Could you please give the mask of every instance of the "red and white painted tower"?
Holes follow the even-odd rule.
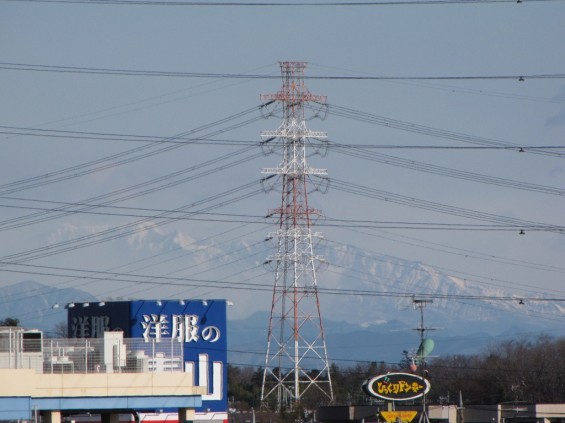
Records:
[[[306,62],[280,62],[283,85],[278,93],[261,96],[263,103],[282,111],[283,121],[277,130],[260,133],[270,152],[280,152],[283,161],[277,167],[263,169],[264,181],[268,181],[274,188],[281,189],[281,203],[279,208],[270,210],[269,214],[277,219],[278,230],[268,235],[277,245],[277,253],[266,261],[272,265],[275,275],[261,395],[262,404],[279,410],[292,408],[306,396],[321,399],[328,404],[334,399],[319,302],[316,272],[324,258],[314,253],[314,245],[322,234],[312,231],[312,223],[321,213],[308,207],[308,190],[320,186],[320,181],[326,181],[327,170],[310,168],[307,163],[307,153],[317,152],[325,146],[326,132],[309,131],[306,126],[305,109],[318,111],[326,108],[326,97],[311,94],[305,87],[304,74]]]

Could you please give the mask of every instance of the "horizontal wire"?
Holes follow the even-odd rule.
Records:
[[[61,242],[7,255],[1,258],[23,262],[51,256],[99,244],[128,236],[136,232],[140,224],[147,223],[151,223],[153,228],[173,222],[175,219],[166,219],[156,223],[152,221],[153,217],[151,217],[110,228],[102,231]],[[248,193],[240,195],[240,197],[231,200],[223,199],[227,193],[221,193],[213,197],[207,199],[202,202],[207,202],[213,199],[222,199],[221,203],[209,206],[203,210],[208,210],[211,208],[220,207],[260,193],[263,190],[259,189]],[[246,189],[255,184],[255,182],[236,189],[240,190]],[[192,204],[184,207],[192,207]],[[230,192],[235,192],[235,190],[230,190]]]
[[[222,223],[246,223],[263,224],[267,222],[267,217],[258,215],[248,215],[232,213],[220,213],[196,212],[161,209],[152,209],[128,207],[114,207],[120,209],[146,211],[175,214],[181,214],[185,216],[163,216],[150,214],[109,212],[86,210],[77,210],[69,211],[65,208],[54,208],[10,205],[0,204],[0,208],[20,209],[53,212],[64,212],[68,214],[80,214],[149,219],[158,220],[165,219],[169,221],[206,221]],[[523,224],[511,226],[507,224],[473,224],[426,222],[390,221],[344,219],[332,218],[330,223],[319,222],[314,226],[322,227],[359,228],[392,229],[418,229],[464,231],[514,231],[522,229],[532,231],[546,231],[549,229],[541,224],[537,225],[532,224],[528,225]],[[105,208],[114,208],[111,206],[104,206],[81,204],[86,207]],[[565,230],[565,226],[551,226],[552,229]],[[78,203],[69,203],[59,202],[66,205],[82,205]],[[54,203],[51,201],[44,201],[48,203]]]
[[[380,163],[437,175],[487,184],[535,192],[552,195],[565,196],[565,189],[543,185],[502,178],[435,165],[410,159],[406,159],[398,157],[366,150],[362,148],[352,151],[344,145],[331,143],[339,153],[353,157]]]
[[[279,75],[198,72],[163,71],[122,69],[66,66],[1,62],[0,62],[0,69],[9,70],[44,72],[89,74],[105,75],[128,76],[159,77],[202,78],[227,79],[280,79]],[[565,73],[549,73],[545,74],[517,74],[495,75],[477,75],[441,76],[437,75],[423,76],[350,76],[306,75],[301,77],[306,80],[380,81],[403,80],[513,80],[522,81],[526,79],[565,79]],[[2,0],[6,1],[17,1],[15,0]],[[31,1],[29,0],[16,0],[20,1]]]
[[[535,222],[492,214],[478,211],[451,206],[420,199],[413,197],[409,197],[364,186],[332,178],[331,183],[334,188],[344,192],[361,196],[365,198],[369,197],[379,200],[427,210],[471,219],[487,221],[495,224],[508,225],[508,227],[518,227],[522,226],[540,230],[544,230],[561,234],[565,233],[562,226]]]
[[[283,2],[263,1],[247,2],[235,1],[229,2],[223,1],[217,2],[195,1],[189,1],[183,0],[175,1],[165,0],[161,1],[155,0],[0,0],[7,2],[57,3],[80,4],[113,5],[128,5],[137,6],[141,5],[156,6],[183,6],[206,7],[333,7],[356,7],[379,6],[406,6],[439,5],[480,4],[505,3],[519,3],[526,2],[530,3],[551,2],[559,2],[564,0],[451,0],[404,0],[392,1],[388,0],[378,1],[326,2],[328,1],[318,2],[299,1],[295,2]]]
[[[249,140],[221,139],[206,137],[186,137],[176,136],[170,139],[165,137],[154,135],[143,135],[108,133],[44,129],[27,127],[19,127],[0,125],[4,130],[0,130],[0,134],[26,136],[83,140],[138,142],[145,142],[158,140],[159,143],[173,143],[217,145],[243,145],[250,146],[260,144],[261,141]],[[527,145],[505,146],[457,146],[433,145],[381,144],[346,144],[329,141],[329,146],[336,145],[340,148],[353,149],[399,149],[416,150],[420,149],[445,150],[511,150],[516,151],[534,149],[565,149],[565,145],[547,145],[541,146]]]
[[[273,287],[269,284],[258,284],[242,283],[235,281],[224,281],[207,279],[180,277],[172,277],[113,272],[105,272],[92,269],[88,270],[66,267],[26,264],[1,260],[0,265],[21,267],[31,269],[46,269],[42,272],[27,270],[19,270],[0,268],[0,272],[22,273],[29,274],[39,274],[48,276],[101,279],[101,277],[92,276],[93,273],[109,275],[112,281],[121,282],[162,285],[185,286],[194,286],[193,282],[202,283],[204,287],[212,286],[221,288],[261,290],[273,291]],[[545,298],[539,297],[510,296],[470,295],[431,293],[409,293],[398,291],[385,291],[363,290],[336,288],[325,288],[317,287],[319,294],[338,295],[359,295],[377,297],[410,298],[439,299],[487,300],[492,301],[516,301],[521,300],[535,302],[565,302],[565,297],[549,297]],[[292,291],[294,287],[275,287],[279,292]],[[310,292],[312,287],[303,287],[306,291]],[[75,274],[57,273],[52,272],[72,272]],[[83,273],[89,273],[85,276],[79,276]],[[154,282],[160,280],[164,282]],[[299,292],[302,288],[297,288]]]
[[[101,270],[107,274],[111,274],[117,271],[135,265],[140,264],[142,265],[129,270],[129,272],[136,272],[167,263],[171,261],[183,258],[187,256],[201,252],[211,248],[216,248],[216,244],[211,244],[188,251],[184,250],[185,247],[196,244],[200,244],[207,241],[214,240],[218,237],[240,229],[241,225],[236,228],[231,228],[214,234],[210,234],[207,238],[202,239],[198,241],[193,241],[188,244],[179,245],[175,248],[164,251],[123,264],[114,267]],[[60,282],[56,285],[61,289],[61,285],[72,286],[77,288],[91,284],[93,281],[86,278],[75,278],[64,282]],[[102,293],[102,298],[108,298],[114,296],[115,293],[124,287],[120,287],[108,292]],[[25,298],[31,294],[38,295],[45,291],[43,287],[23,294]],[[182,249],[182,254],[176,257],[161,259],[163,257],[176,252]],[[9,302],[12,299],[18,299],[13,296],[0,300],[0,304]],[[231,239],[223,242],[227,242],[241,239],[241,234]],[[155,259],[160,259],[160,261],[151,264],[149,261]],[[264,229],[262,227],[250,232],[253,233]],[[92,274],[97,275],[101,271],[97,270]],[[129,291],[127,295],[132,294],[135,292]],[[111,279],[107,277],[103,280],[107,281]],[[76,283],[79,279],[82,283]]]
[[[20,190],[32,188],[88,174],[120,165],[126,164],[162,153],[174,150],[181,147],[186,144],[181,144],[161,145],[162,140],[154,140],[144,145],[95,160],[55,171],[45,174],[0,185],[0,193],[5,194],[16,192]],[[260,109],[260,107],[254,107],[249,109],[182,133],[175,136],[164,138],[169,140],[210,129]],[[242,122],[235,123],[225,128],[217,129],[206,135],[206,137],[214,136],[240,127],[260,119],[259,115]],[[151,151],[144,151],[149,149],[154,149]]]
[[[374,146],[355,145],[355,146],[330,141],[328,144],[331,149],[336,149],[343,154],[368,160],[371,160],[390,165],[398,166],[428,173],[495,185],[562,196],[565,191],[555,187],[541,185],[500,178],[438,166],[388,155],[365,151],[369,148],[374,148]],[[468,147],[471,148],[494,148],[511,149],[519,151],[523,151],[524,147],[491,147]],[[233,141],[234,144],[259,145],[259,142],[251,142],[247,143],[238,141]],[[210,143],[215,145],[223,143],[217,140],[206,140]],[[226,145],[232,142],[224,140]],[[362,154],[355,150],[362,150]],[[446,148],[458,148],[456,147],[443,147]],[[547,148],[559,148],[557,147],[544,147]],[[70,131],[62,131],[66,133]]]
[[[260,156],[260,153],[255,153],[228,163],[222,164],[214,168],[203,170],[200,173],[184,176],[180,179],[170,180],[171,178],[183,175],[189,172],[195,171],[209,165],[219,163],[227,159],[232,159],[248,151],[246,148],[199,164],[189,168],[131,186],[117,190],[85,200],[79,203],[71,203],[67,206],[64,206],[60,212],[48,210],[35,213],[28,215],[0,221],[0,231],[9,230],[37,223],[41,223],[76,213],[90,210],[92,208],[105,207],[117,203],[143,196],[201,178],[252,160]],[[101,200],[107,200],[101,203],[95,203],[91,206],[87,205],[78,210],[73,208],[76,204],[80,204],[84,203],[89,204]],[[149,187],[158,183],[159,185]],[[173,213],[172,209],[169,213]]]
[[[337,105],[328,104],[328,113],[334,115],[350,119],[395,129],[456,141],[483,146],[507,147],[516,149],[521,152],[539,154],[557,157],[561,158],[565,158],[565,154],[542,149],[538,150],[534,148],[525,149],[522,145],[518,144],[461,133],[427,126],[410,122],[385,117]]]

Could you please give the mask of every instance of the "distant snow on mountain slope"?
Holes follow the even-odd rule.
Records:
[[[356,360],[398,362],[403,350],[417,349],[419,333],[413,331],[420,326],[420,310],[414,309],[413,299],[425,296],[434,300],[422,310],[428,335],[436,341],[435,355],[478,353],[499,340],[533,336],[544,333],[554,336],[565,336],[562,320],[565,311],[560,302],[546,301],[520,303],[520,299],[500,301],[495,298],[513,298],[512,293],[492,283],[479,283],[449,274],[428,264],[370,252],[348,245],[329,244],[317,249],[317,254],[323,255],[327,264],[317,272],[320,303],[329,355],[334,359],[352,364]],[[82,261],[63,263],[61,267],[89,270],[91,278],[57,277],[51,281],[39,274],[36,278],[42,282],[26,281],[0,288],[0,301],[4,309],[1,318],[16,317],[28,328],[39,328],[51,333],[56,325],[66,321],[65,304],[71,302],[123,299],[224,298],[235,304],[228,309],[229,329],[229,358],[233,363],[263,364],[269,313],[275,274],[264,266],[267,257],[275,253],[273,245],[264,243],[259,234],[256,242],[235,237],[230,241],[219,242],[215,239],[197,240],[184,231],[146,222],[127,232],[125,228],[114,241],[103,244],[96,254],[80,255]],[[52,245],[110,229],[102,226],[81,226],[66,224],[47,236]],[[131,274],[133,282],[126,282]]]
[[[494,284],[480,283],[447,274],[427,264],[369,252],[352,246],[331,244],[318,249],[318,253],[324,256],[328,265],[317,273],[321,309],[324,318],[368,327],[394,321],[403,321],[415,325],[419,319],[413,308],[413,299],[421,295],[434,300],[426,306],[425,317],[429,324],[449,330],[460,327],[464,322],[466,328],[483,327],[491,332],[503,330],[507,326],[529,324],[542,328],[557,325],[556,316],[562,316],[564,309],[558,302],[540,301],[520,305],[520,298]],[[141,288],[128,288],[127,298],[219,297],[232,300],[236,304],[230,312],[234,318],[244,318],[256,312],[270,310],[271,287],[274,282],[274,273],[266,271],[263,264],[268,255],[275,252],[258,239],[256,243],[237,239],[217,245],[212,238],[204,242],[193,239],[189,234],[147,222],[136,227],[135,231],[109,245],[98,259],[104,271],[104,261],[137,264],[123,269],[138,274],[166,275],[170,278],[179,278],[179,282],[155,281],[154,285]],[[49,236],[52,242],[69,239],[105,228],[81,227],[66,225]],[[111,297],[119,296],[112,283],[104,295]]]

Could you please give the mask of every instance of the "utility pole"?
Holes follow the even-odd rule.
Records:
[[[420,310],[420,326],[414,330],[419,331],[420,344],[417,356],[419,363],[420,371],[422,379],[426,378],[427,372],[425,369],[426,364],[425,360],[424,347],[425,332],[434,329],[424,327],[424,309],[426,305],[431,304],[434,300],[420,299],[413,298],[413,307]],[[426,402],[426,393],[425,390],[422,396],[422,410],[419,419],[419,423],[430,423],[427,411]]]
[[[261,392],[261,405],[280,411],[293,409],[306,395],[319,395],[326,404],[334,400],[319,302],[316,272],[324,258],[314,253],[314,244],[322,237],[320,233],[312,231],[313,220],[321,215],[320,211],[309,208],[308,201],[309,190],[326,181],[327,170],[308,167],[307,152],[317,152],[326,147],[326,132],[310,131],[306,126],[305,107],[323,112],[327,108],[326,97],[311,94],[306,88],[303,78],[306,62],[280,62],[283,84],[279,92],[262,96],[262,103],[282,112],[283,122],[276,131],[262,131],[263,145],[269,153],[280,153],[283,161],[276,167],[263,169],[263,182],[270,183],[272,188],[282,190],[280,207],[269,211],[269,215],[277,219],[278,230],[269,234],[268,238],[274,241],[278,252],[267,259],[275,274],[267,341],[267,347]]]

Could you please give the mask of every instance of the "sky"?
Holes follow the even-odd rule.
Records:
[[[423,263],[467,280],[500,286],[519,296],[565,298],[563,281],[565,181],[565,58],[563,52],[565,1],[480,2],[370,2],[366,5],[334,5],[298,2],[256,5],[164,4],[128,4],[0,0],[0,227],[1,287],[29,279],[57,287],[77,287],[104,298],[125,295],[224,295],[205,288],[163,291],[162,283],[135,288],[122,280],[126,272],[156,277],[175,275],[194,279],[198,273],[183,268],[182,259],[167,261],[156,247],[136,252],[136,241],[147,240],[147,232],[138,228],[142,215],[152,222],[163,222],[156,214],[184,207],[221,215],[199,215],[200,220],[178,219],[156,228],[162,234],[182,233],[194,249],[213,244],[220,248],[237,238],[251,245],[261,241],[275,228],[260,218],[277,206],[278,194],[260,192],[261,169],[278,165],[281,157],[260,154],[261,131],[277,129],[281,116],[261,116],[261,96],[281,89],[279,61],[307,61],[306,82],[311,93],[327,96],[328,114],[307,119],[309,129],[328,132],[329,154],[308,157],[312,166],[329,170],[329,191],[310,193],[310,204],[325,213],[319,227],[329,242]],[[123,253],[123,238],[96,242],[103,237],[77,238],[134,223],[138,229],[128,240],[129,254]],[[493,223],[461,217],[463,211],[495,219],[494,227],[475,226]],[[116,272],[122,276],[89,279],[84,276],[93,272]],[[215,279],[235,280],[229,264]],[[75,243],[59,252],[57,242],[76,239]],[[184,137],[212,140],[207,142],[175,142]],[[157,188],[143,194],[140,185],[165,176],[145,188]],[[253,295],[253,291],[243,290],[232,295]],[[171,149],[141,158],[166,146]],[[273,278],[262,276],[260,283],[268,284]],[[114,208],[99,207],[108,200]]]

